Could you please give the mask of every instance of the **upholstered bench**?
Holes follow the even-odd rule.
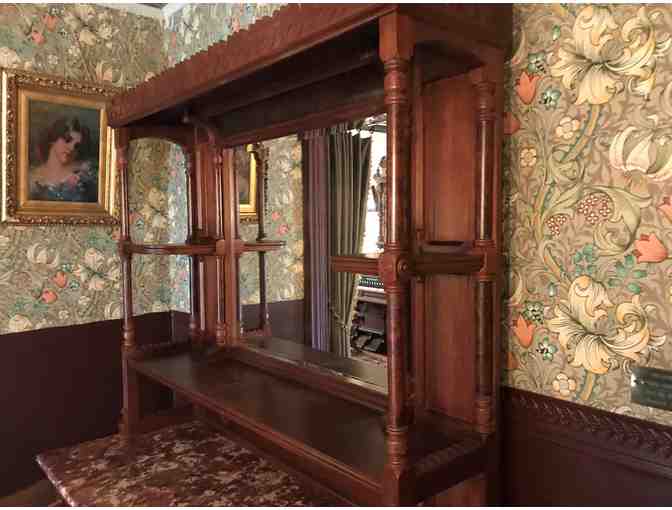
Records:
[[[71,447],[54,450],[38,455],[37,460],[49,479],[70,506],[330,506],[339,504],[327,496],[306,491],[293,477],[279,470],[263,459],[200,422],[192,422],[137,436],[131,443],[118,434]]]

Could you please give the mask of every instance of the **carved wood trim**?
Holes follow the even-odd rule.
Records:
[[[260,69],[281,58],[286,58],[360,25],[394,8],[394,6],[379,4],[293,4],[282,7],[271,16],[256,21],[251,28],[240,30],[224,41],[216,43],[160,74],[111,100],[108,113],[110,125],[116,127],[127,124],[219,86]]]
[[[632,466],[641,461],[662,465],[668,469],[667,476],[672,477],[672,428],[651,422],[525,391],[506,387],[502,392],[504,414],[509,422],[525,422],[527,427],[546,431],[552,427],[554,439],[583,443],[605,450],[607,455],[624,454],[630,457],[629,461],[621,458],[620,461]]]

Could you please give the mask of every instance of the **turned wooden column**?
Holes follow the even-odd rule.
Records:
[[[130,229],[129,185],[128,167],[129,133],[127,129],[117,129],[116,136],[117,170],[119,174],[121,206],[120,218],[121,222],[121,233],[119,243],[119,253],[121,261],[123,314],[122,335],[122,368],[123,402],[122,417],[120,425],[120,432],[127,437],[136,432],[140,417],[139,385],[138,374],[128,367],[128,358],[137,352],[137,347],[133,314],[132,269],[132,254],[127,246],[131,242]]]
[[[228,334],[225,313],[225,275],[224,258],[219,255],[216,259],[217,304],[216,309],[215,342],[217,346],[222,347],[226,346]],[[217,143],[211,142],[210,147],[213,164],[213,169],[215,177],[215,188],[217,219],[216,224],[216,236],[218,240],[224,237],[223,221],[223,201],[222,197],[223,181],[223,161],[222,149]]]
[[[196,164],[195,147],[188,147],[186,150],[186,156],[185,160],[186,168],[186,191],[189,209],[187,217],[188,223],[187,237],[186,242],[189,244],[198,242],[198,236],[196,232],[197,212],[198,208],[196,188]],[[199,315],[198,283],[199,279],[198,274],[199,268],[198,257],[194,255],[189,255],[190,296],[189,298],[190,310],[189,330],[188,334],[190,339],[197,339],[201,334]]]
[[[265,196],[266,166],[266,151],[261,144],[254,144],[250,152],[250,157],[255,158],[256,174],[257,183],[256,192],[256,196],[258,227],[257,241],[261,242],[266,240],[265,223]],[[266,335],[271,336],[271,329],[269,312],[267,294],[267,288],[265,252],[261,250],[258,254],[258,259],[260,290],[259,321],[259,329]]]
[[[124,351],[132,352],[136,347],[133,313],[132,270],[132,253],[126,249],[126,245],[131,242],[130,233],[130,220],[128,162],[129,135],[127,129],[118,129],[116,138],[117,168],[119,173],[121,204],[121,234],[119,243],[121,264],[123,305],[123,347]]]
[[[495,154],[495,96],[496,88],[495,84],[487,80],[481,71],[477,70],[470,75],[477,94],[478,138],[477,178],[478,182],[477,191],[478,205],[476,219],[476,249],[484,253],[486,260],[484,267],[476,276],[476,313],[477,317],[476,340],[476,396],[474,413],[477,430],[486,436],[495,430],[493,363],[495,354],[494,347],[495,342],[494,323],[496,316],[496,282],[498,275],[498,250],[493,236],[494,208],[496,194],[493,185]]]
[[[411,500],[408,467],[408,438],[409,418],[407,396],[408,356],[409,276],[408,230],[409,192],[408,186],[410,170],[410,84],[409,61],[395,56],[384,61],[385,77],[384,82],[388,129],[387,154],[387,207],[386,212],[387,238],[379,262],[379,270],[387,298],[388,389],[387,444],[387,461],[385,469],[384,490],[385,503],[391,505],[402,505]]]

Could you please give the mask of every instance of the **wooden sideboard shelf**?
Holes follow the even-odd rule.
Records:
[[[272,17],[261,20],[109,101],[108,122],[115,132],[121,201],[120,255],[122,276],[124,404],[121,429],[130,439],[142,430],[151,411],[142,397],[146,384],[161,383],[194,404],[197,417],[215,423],[348,501],[367,505],[458,504],[499,504],[499,408],[501,295],[503,280],[501,216],[501,157],[506,59],[513,40],[511,5],[295,4],[281,7]],[[317,354],[281,343],[272,337],[266,285],[266,256],[284,243],[266,240],[262,186],[257,186],[258,234],[254,243],[242,240],[235,146],[296,134],[308,150],[306,161],[319,158],[304,135],[383,114],[386,120],[386,192],[382,254],[315,257],[316,239],[305,238],[306,259],[321,269],[378,276],[384,293],[387,392],[376,391],[348,372],[347,364],[328,361],[325,374],[313,369]],[[129,200],[129,144],[140,138],[158,138],[178,144],[185,154],[188,244],[137,245],[132,242]],[[133,258],[135,254],[189,255],[190,311],[188,341],[151,345],[151,338],[137,338],[133,312]],[[240,299],[240,255],[256,251],[259,264],[259,328],[245,332]],[[319,300],[329,292],[327,279],[314,278],[307,285]],[[323,346],[321,331],[311,326],[307,340]],[[267,165],[259,164],[257,179],[263,183]]]
[[[340,272],[350,272],[364,275],[379,276],[379,254],[374,253],[372,254],[349,255],[333,256],[331,258],[331,265],[333,271]]]
[[[258,444],[267,443],[274,455],[283,458],[301,455],[304,472],[333,486],[349,487],[348,493],[359,494],[358,503],[376,505],[382,497],[382,482],[386,457],[384,415],[381,411],[347,401],[314,388],[290,381],[226,356],[209,360],[200,360],[188,353],[129,362],[130,368],[172,389],[183,397],[215,414],[225,423],[229,421],[248,432],[247,438]],[[409,459],[416,466],[418,490],[415,495],[418,503],[432,494],[423,492],[422,487],[431,486],[431,479],[438,476],[466,479],[483,469],[485,458],[483,441],[478,435],[457,424],[451,428],[416,422],[410,435]]]
[[[286,245],[286,241],[272,240],[258,240],[260,241],[243,242],[243,252],[247,253],[252,252],[266,252],[275,251],[281,249]]]
[[[120,249],[129,253],[135,254],[156,255],[182,255],[205,256],[225,256],[227,252],[225,243],[220,240],[201,243],[176,243],[154,244],[138,244],[130,242],[120,243]],[[286,245],[286,241],[272,240],[262,240],[240,243],[235,246],[237,253],[266,252],[276,251],[282,248]]]
[[[431,253],[422,253],[416,256],[411,256],[409,261],[408,274],[414,276],[419,276],[435,274],[458,275],[467,275],[476,273],[482,270],[486,257],[480,253],[469,252],[465,253],[449,253],[433,252]],[[365,275],[380,276],[379,263],[379,254],[363,254],[361,255],[344,255],[331,257],[331,268],[337,272],[350,272]]]
[[[125,250],[133,254],[156,255],[199,255],[204,256],[211,255],[215,255],[216,251],[215,242],[199,244],[176,243],[154,244],[139,244],[128,242],[119,247],[121,250]]]

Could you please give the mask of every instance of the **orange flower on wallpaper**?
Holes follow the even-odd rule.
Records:
[[[67,283],[67,278],[66,274],[62,271],[58,271],[53,277],[52,280],[56,286],[57,285],[60,288],[64,288]]]
[[[536,94],[537,83],[540,78],[539,74],[530,76],[526,71],[523,71],[518,80],[515,87],[517,93],[523,103],[528,104],[532,103]]]
[[[506,112],[504,116],[503,130],[505,135],[512,135],[516,133],[520,128],[521,124],[517,117],[511,112]]]
[[[536,327],[533,323],[528,323],[524,318],[520,314],[514,325],[513,330],[519,342],[522,347],[527,348],[531,345]]]
[[[665,215],[665,216],[668,220],[672,221],[672,205],[670,202],[670,197],[666,195],[663,199],[662,203],[658,206],[658,210]]]
[[[48,14],[43,16],[43,21],[46,27],[49,31],[53,31],[55,28],[58,20],[55,16],[49,15]]]
[[[633,252],[636,256],[638,262],[648,262],[657,263],[667,259],[668,255],[668,250],[661,242],[654,233],[649,234],[642,234],[639,239],[635,243],[636,250]]]
[[[36,30],[33,30],[30,36],[35,44],[40,45],[42,45],[45,41],[45,39],[42,33]]]
[[[58,299],[58,295],[54,292],[48,289],[45,289],[42,293],[40,297],[40,298],[44,303],[49,304],[53,303],[54,302]]]

